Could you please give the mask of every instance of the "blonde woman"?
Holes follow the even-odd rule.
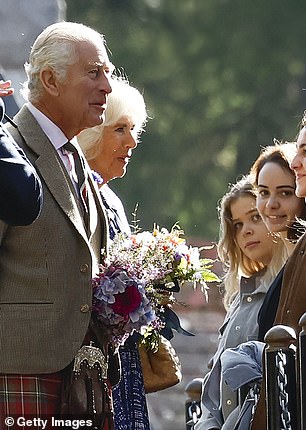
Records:
[[[222,381],[220,357],[225,349],[234,347],[246,341],[257,339],[257,315],[269,286],[281,267],[287,255],[283,244],[272,239],[256,208],[256,196],[249,178],[243,178],[229,189],[221,201],[219,209],[220,225],[220,236],[218,244],[218,251],[219,257],[225,267],[224,286],[225,291],[224,302],[227,313],[224,322],[219,331],[219,341],[217,351],[213,358],[211,370],[205,377],[202,392],[202,415],[194,429],[199,430],[233,429],[237,417],[238,405],[237,393],[233,391]]]
[[[102,199],[108,218],[110,240],[114,238],[116,234],[120,232],[128,235],[131,233],[128,221],[125,214],[124,208],[118,196],[111,190],[108,183],[115,178],[120,178],[124,176],[133,152],[136,148],[147,118],[146,106],[142,95],[137,89],[129,85],[126,80],[113,78],[111,82],[112,91],[108,98],[104,121],[102,125],[84,131],[79,135],[78,140],[93,171],[94,177],[97,181]],[[134,336],[127,340],[124,346],[120,347],[120,354],[122,369],[121,381],[114,387],[113,392],[115,430],[149,430],[150,427],[146,402],[142,372],[137,344],[137,340]]]

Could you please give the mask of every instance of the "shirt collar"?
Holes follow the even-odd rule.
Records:
[[[28,101],[27,106],[28,108],[37,121],[43,131],[47,136],[56,150],[62,147],[67,142],[67,138],[59,127],[54,123],[44,114],[31,103]]]
[[[266,293],[267,291],[267,287],[262,283],[263,277],[267,270],[267,268],[266,267],[261,270],[253,274],[252,276],[248,277],[241,276],[240,287],[240,295],[246,294],[259,293]]]

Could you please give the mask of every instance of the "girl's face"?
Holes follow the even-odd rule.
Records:
[[[296,185],[296,190],[295,192],[298,197],[306,197],[306,127],[303,127],[300,132],[298,137],[297,144],[297,153],[291,163],[291,168],[295,171]]]
[[[292,225],[296,217],[300,217],[302,214],[304,204],[302,200],[295,195],[295,179],[293,174],[289,171],[283,168],[278,164],[274,162],[267,162],[262,168],[258,176],[258,187],[257,207],[269,231],[274,232],[287,232],[288,227]]]
[[[256,207],[256,201],[254,197],[250,196],[242,196],[233,202],[230,207],[235,234],[236,243],[244,254],[249,258],[254,261],[260,262],[266,265],[271,261],[273,250],[273,242],[265,225],[260,216]]]

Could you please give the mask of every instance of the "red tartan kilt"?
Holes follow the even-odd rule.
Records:
[[[0,429],[20,430],[24,427],[16,424],[17,417],[24,417],[30,420],[36,418],[42,418],[47,419],[49,424],[46,428],[51,430],[51,417],[58,417],[60,410],[60,401],[62,377],[62,372],[38,375],[0,375]],[[15,420],[15,425],[6,428],[5,421],[6,417],[11,417]],[[31,427],[29,426],[24,428],[40,429],[43,427]]]

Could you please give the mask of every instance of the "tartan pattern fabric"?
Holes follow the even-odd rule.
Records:
[[[60,410],[60,401],[62,377],[61,371],[57,373],[38,375],[0,375],[0,428],[1,430],[6,428],[4,421],[6,417],[25,417],[30,419],[43,417],[47,418],[52,417],[58,417]],[[12,430],[20,430],[23,428],[17,425],[9,428]]]

